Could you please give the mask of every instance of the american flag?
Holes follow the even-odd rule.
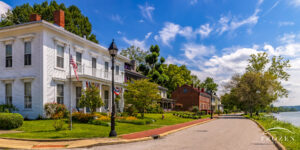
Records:
[[[78,75],[77,74],[77,70],[78,68],[76,64],[73,59],[72,55],[70,55],[70,63],[73,67],[73,68],[77,81],[79,81]]]

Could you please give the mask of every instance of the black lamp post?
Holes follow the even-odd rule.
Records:
[[[214,92],[211,90],[212,91],[208,91],[210,92],[211,100],[211,119],[213,119],[213,104],[212,106]]]
[[[111,44],[109,48],[108,49],[110,56],[111,54],[112,60],[112,68],[111,66],[112,72],[112,104],[111,121],[111,130],[109,136],[110,137],[116,137],[117,135],[116,131],[115,130],[115,108],[114,91],[114,61],[116,60],[114,60],[117,55],[118,51],[118,49],[114,41],[114,39],[113,39]]]

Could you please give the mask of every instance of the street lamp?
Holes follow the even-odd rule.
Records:
[[[114,41],[114,39],[113,39],[111,44],[109,48],[108,49],[110,56],[111,54],[112,60],[112,68],[111,66],[112,72],[112,104],[111,121],[111,130],[109,136],[110,137],[116,137],[117,135],[116,131],[115,130],[115,109],[114,92],[114,61],[116,60],[114,60],[117,55],[118,51],[118,49]]]
[[[215,93],[211,90],[209,91],[211,98],[211,119],[213,119],[213,105],[212,104],[213,100],[213,96]]]

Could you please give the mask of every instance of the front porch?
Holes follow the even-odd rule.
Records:
[[[104,106],[101,107],[97,109],[97,112],[111,112],[112,105],[112,90],[111,81],[103,81],[80,78],[79,77],[79,81],[76,80],[76,78],[72,78],[72,86],[71,84],[72,90],[71,89],[72,108],[73,112],[79,111],[85,113],[90,112],[89,108],[80,108],[79,103],[80,98],[83,90],[92,86],[93,85],[99,88],[100,91],[99,94],[102,99]],[[121,89],[120,90],[120,101],[116,103],[116,111],[119,112],[123,112],[124,106],[124,97],[123,99],[124,89],[123,84],[117,83],[115,83],[115,88]],[[115,93],[113,95],[116,99],[116,97]]]

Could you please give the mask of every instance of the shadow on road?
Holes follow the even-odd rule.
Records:
[[[231,114],[229,115],[224,115],[217,117],[220,119],[248,119],[244,117],[239,114]]]

